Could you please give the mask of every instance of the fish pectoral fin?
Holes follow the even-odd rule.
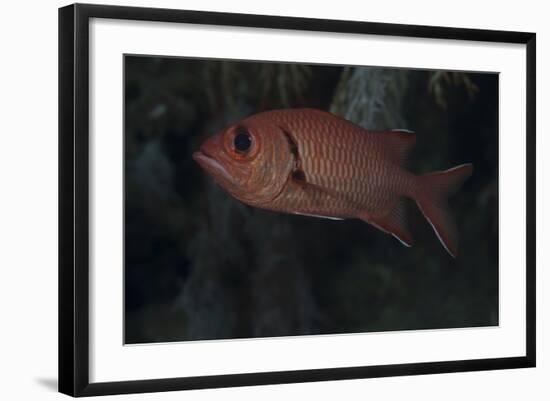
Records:
[[[349,204],[359,209],[361,206],[352,200],[347,194],[306,181],[305,176],[298,169],[298,174],[294,173],[292,181],[304,191],[305,195],[309,197],[321,209],[328,200],[343,200]]]
[[[412,246],[414,242],[411,234],[406,224],[405,215],[405,204],[404,199],[400,199],[391,211],[387,214],[383,216],[376,216],[376,217],[366,214],[360,215],[359,218],[378,228],[379,229],[392,235],[400,241],[404,245],[408,247]]]
[[[339,192],[308,181],[306,180],[305,175],[302,170],[295,170],[292,174],[292,180],[302,188],[327,195],[336,197],[341,195]]]
[[[309,198],[314,207],[320,210],[325,209],[325,204],[331,200],[337,200],[342,198],[346,199],[345,195],[339,192],[307,181],[304,173],[300,170],[295,170],[291,176],[293,184],[303,192],[304,196]],[[294,214],[336,220],[343,220],[347,217],[326,215],[321,213],[314,213],[294,212]]]

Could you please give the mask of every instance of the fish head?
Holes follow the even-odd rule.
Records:
[[[193,154],[193,159],[213,178],[215,182],[236,198],[248,204],[256,206],[270,202],[283,190],[293,166],[293,159],[288,142],[282,129],[274,123],[253,117],[252,116],[222,130],[214,136],[209,138],[201,145],[200,150]]]

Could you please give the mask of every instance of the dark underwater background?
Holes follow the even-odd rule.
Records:
[[[498,325],[498,74],[385,68],[171,58],[125,55],[125,85],[125,264],[124,269],[125,343],[136,343],[467,327]],[[432,229],[411,200],[408,205],[408,221],[416,244],[411,248],[404,247],[396,239],[359,220],[336,221],[264,211],[241,204],[213,183],[190,157],[204,139],[237,120],[260,111],[291,107],[313,107],[333,112],[368,129],[407,128],[416,132],[417,142],[412,151],[407,168],[416,173],[445,169],[467,162],[474,163],[474,174],[449,202],[460,233],[460,254],[455,260],[446,253]]]

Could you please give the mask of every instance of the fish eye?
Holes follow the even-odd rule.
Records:
[[[252,139],[249,133],[245,131],[240,131],[242,132],[237,133],[234,138],[234,145],[235,149],[239,152],[247,152],[250,148],[252,143]]]

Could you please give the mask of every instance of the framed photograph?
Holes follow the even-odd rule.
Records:
[[[59,9],[59,391],[74,396],[84,396],[529,367],[535,366],[535,33],[530,33],[224,13],[77,4]]]

